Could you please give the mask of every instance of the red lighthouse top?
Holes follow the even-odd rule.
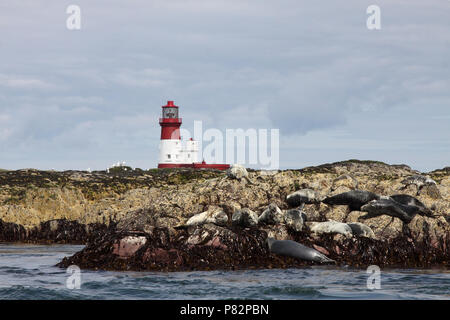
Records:
[[[161,126],[161,140],[168,139],[175,139],[180,140],[180,133],[179,129],[183,120],[179,116],[179,111],[178,106],[174,105],[174,101],[168,101],[166,106],[162,106],[162,117],[159,122]]]
[[[167,105],[161,107],[166,108],[170,107],[177,108],[178,108],[178,106],[174,105],[174,101],[167,101]]]
[[[180,122],[181,125],[181,119],[179,119],[179,110],[178,106],[174,105],[174,101],[168,101],[166,106],[162,106],[162,117],[159,122]]]

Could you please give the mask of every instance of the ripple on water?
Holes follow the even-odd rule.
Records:
[[[81,270],[81,290],[69,290],[65,286],[68,275],[65,270],[53,266],[64,257],[80,250],[80,246],[30,246],[0,245],[0,299],[217,299],[430,299],[450,299],[450,272],[443,270],[381,270],[381,290],[367,290],[367,274],[365,270],[327,266],[307,267],[299,269],[276,269],[239,271],[181,272],[168,273],[164,272],[116,272]]]
[[[262,290],[262,294],[263,294],[276,299],[293,299],[297,298],[306,299],[311,299],[318,298],[322,296],[320,289],[326,289],[322,286],[316,288],[299,286],[291,286],[278,286],[266,288]]]
[[[51,289],[47,289],[44,287],[28,287],[17,285],[19,286],[13,286],[6,288],[0,288],[0,299],[9,300],[31,300],[29,299],[38,300],[62,300],[75,299],[90,298],[80,294],[79,292],[66,289],[61,289],[57,290]]]

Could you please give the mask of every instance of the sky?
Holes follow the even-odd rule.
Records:
[[[279,165],[281,169],[296,168],[350,159],[377,160],[392,164],[405,164],[424,172],[450,165],[450,0],[335,0],[331,1],[267,0],[69,0],[1,0],[0,6],[0,168],[15,169],[19,168],[102,170],[119,161],[125,161],[128,165],[145,169],[157,167],[160,130],[158,120],[162,106],[171,99],[179,106],[184,128],[193,131],[194,121],[202,121],[204,129],[279,129]],[[65,24],[69,16],[65,11],[71,4],[81,8],[81,30],[69,30]],[[366,23],[370,15],[365,10],[374,3],[380,7],[381,30],[368,30]]]

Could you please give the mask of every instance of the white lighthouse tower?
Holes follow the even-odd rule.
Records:
[[[158,168],[190,167],[193,168],[210,168],[214,169],[225,170],[229,168],[229,165],[223,164],[206,164],[204,161],[200,163],[198,161],[199,146],[198,142],[191,139],[187,141],[181,141],[180,132],[180,127],[182,123],[182,119],[179,116],[179,107],[175,105],[173,101],[168,101],[166,105],[162,107],[162,116],[159,120],[161,127],[161,135]]]
[[[168,101],[166,106],[162,106],[162,117],[159,122],[161,126],[161,135],[160,146],[159,163],[158,168],[177,167],[183,166],[195,163],[198,161],[198,142],[191,139],[185,142],[181,141],[180,133],[179,129],[183,120],[178,117],[179,112],[178,108],[173,101]]]

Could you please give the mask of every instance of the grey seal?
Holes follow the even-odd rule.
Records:
[[[421,189],[423,186],[428,185],[436,185],[436,183],[434,180],[427,176],[419,175],[413,175],[411,176],[410,176],[401,181],[401,183],[405,185],[404,189],[405,188],[411,184],[412,184],[416,185],[418,189]]]
[[[361,219],[366,219],[376,217],[385,214],[392,217],[396,217],[403,221],[404,223],[408,224],[420,210],[420,208],[416,206],[405,205],[398,202],[392,199],[386,198],[385,199],[375,200],[371,201],[362,207],[361,211],[369,212],[367,214],[361,217]]]
[[[287,227],[292,230],[298,232],[302,231],[304,223],[306,216],[304,213],[299,210],[295,209],[289,209],[291,210],[287,210],[284,214],[284,221]]]
[[[258,220],[258,224],[262,224],[275,225],[281,223],[283,220],[283,213],[279,207],[275,204],[271,203],[266,210],[264,210],[262,214],[259,216]]]
[[[353,190],[326,198],[321,202],[331,205],[348,205],[351,211],[360,211],[362,206],[369,202],[373,200],[377,200],[381,198],[380,196],[374,193],[368,191],[360,190]]]
[[[290,240],[277,240],[273,238],[267,238],[267,242],[270,252],[280,255],[293,257],[299,259],[310,261],[313,261],[321,263],[335,263],[335,261],[327,257],[318,251],[314,249],[305,246],[297,242]]]
[[[353,233],[351,228],[348,224],[331,220],[324,222],[315,222],[311,223],[310,228],[310,229],[313,233],[322,234],[341,234],[347,237],[352,237]]]
[[[352,232],[353,234],[361,237],[376,238],[376,237],[372,229],[368,226],[364,224],[358,222],[354,222],[352,223],[348,223],[348,225],[352,230]]]
[[[215,208],[215,210],[211,209],[207,211],[197,214],[193,216],[186,222],[184,226],[186,227],[202,225],[204,224],[211,223],[222,226],[227,225],[228,219],[227,215],[226,214],[223,210],[219,208]]]
[[[243,227],[247,227],[256,226],[258,222],[258,215],[254,212],[248,208],[244,208],[244,209],[236,211],[232,216],[232,224],[235,225]]]
[[[314,204],[320,202],[319,198],[319,194],[315,191],[311,189],[302,189],[290,194],[286,197],[286,202],[292,207],[296,207],[301,206],[305,204]]]
[[[413,206],[417,207],[418,209],[417,213],[420,215],[431,217],[433,216],[433,214],[432,210],[428,208],[420,201],[414,197],[409,195],[403,194],[398,194],[394,195],[391,195],[390,198],[391,198],[395,201],[404,205]]]

